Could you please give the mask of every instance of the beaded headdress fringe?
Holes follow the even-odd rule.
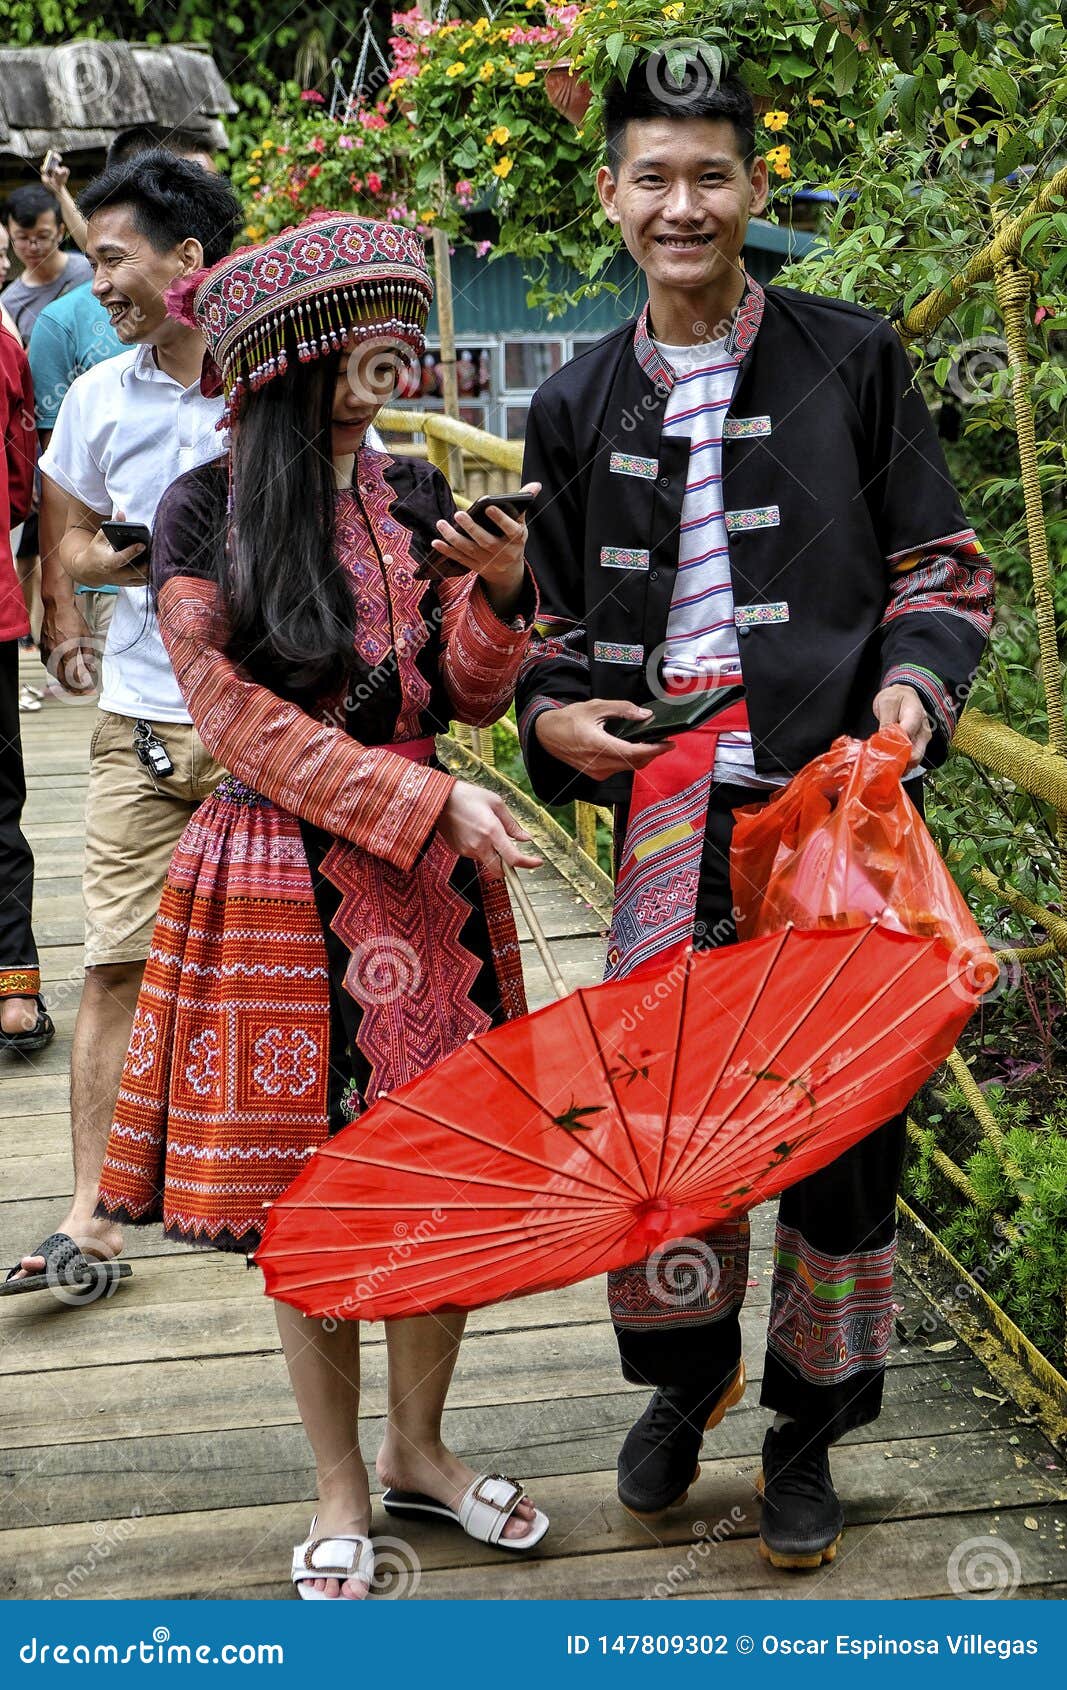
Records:
[[[296,301],[259,320],[229,348],[222,369],[226,403],[222,426],[231,425],[247,392],[255,392],[287,370],[291,356],[304,364],[332,353],[353,352],[366,341],[380,339],[404,343],[418,356],[425,348],[424,328],[430,305],[425,290],[409,283],[389,280],[333,289]]]

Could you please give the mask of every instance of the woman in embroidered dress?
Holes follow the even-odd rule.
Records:
[[[231,772],[190,823],[172,862],[140,999],[102,1179],[100,1211],[132,1224],[162,1220],[167,1237],[248,1254],[258,1243],[266,1206],[289,1185],[309,1155],[379,1095],[423,1071],[475,1033],[525,1011],[516,935],[501,868],[537,866],[501,800],[447,774],[435,760],[433,736],[453,718],[487,725],[508,707],[537,602],[523,559],[524,526],[500,514],[501,541],[456,511],[445,479],[428,465],[368,449],[363,438],[403,357],[418,359],[432,290],[418,238],[403,229],[327,216],[232,257],[178,289],[171,308],[202,328],[228,397],[231,457],[180,476],[159,506],[151,563],[161,631],[192,716],[209,751]],[[503,1549],[531,1549],[549,1524],[512,1480],[475,1473],[443,1446],[440,1419],[464,1321],[452,1314],[387,1322],[390,1416],[377,1464],[387,1506],[442,1518]],[[373,1578],[368,1477],[358,1443],[359,1324],[311,1321],[279,1302],[276,1315],[292,1383],[317,1464],[319,1508],[308,1539],[293,1552],[293,1578],[303,1598],[364,1597]]]

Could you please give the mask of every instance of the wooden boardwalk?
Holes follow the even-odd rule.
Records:
[[[811,1576],[773,1574],[757,1556],[758,1508],[752,1486],[767,1415],[757,1407],[769,1283],[772,1215],[755,1215],[751,1286],[744,1316],[750,1393],[706,1443],[702,1476],[687,1502],[655,1533],[624,1513],[614,1493],[618,1444],[646,1397],[621,1381],[600,1281],[473,1315],[451,1393],[445,1435],[475,1467],[521,1474],[554,1522],[539,1557],[519,1563],[445,1528],[401,1527],[377,1511],[375,1533],[404,1539],[397,1593],[425,1598],[710,1597],[804,1598],[950,1595],[993,1566],[1018,1596],[1062,1595],[1067,1588],[1067,1487],[1063,1459],[948,1326],[894,1349],[884,1414],[834,1455],[849,1526],[836,1563]],[[152,1228],[127,1233],[134,1274],[111,1300],[73,1311],[44,1294],[0,1301],[0,1495],[0,1590],[19,1597],[289,1597],[290,1546],[307,1532],[313,1474],[260,1279],[237,1258],[166,1243]],[[10,1262],[58,1223],[70,1183],[66,1068],[80,985],[82,812],[91,709],[50,700],[39,714],[22,717],[30,790],[26,827],[37,857],[36,929],[58,1038],[36,1061],[0,1055],[0,1261]],[[596,979],[600,952],[597,917],[553,869],[532,878],[536,904],[569,984]],[[379,1327],[365,1336],[363,1452],[372,1461],[384,1415],[384,1348]],[[932,1302],[904,1271],[899,1278],[900,1332],[913,1333]],[[535,1003],[550,995],[542,966],[527,944],[527,979]]]

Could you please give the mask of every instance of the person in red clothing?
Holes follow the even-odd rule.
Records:
[[[21,827],[25,787],[18,704],[18,640],[29,632],[29,623],[10,545],[9,530],[23,520],[31,508],[36,445],[33,390],[28,359],[17,336],[0,325],[0,433],[4,442],[0,463],[0,1049],[39,1050],[51,1040],[55,1031],[40,994],[39,959],[31,928],[34,863]]]

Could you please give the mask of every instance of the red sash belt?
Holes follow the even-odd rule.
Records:
[[[721,734],[749,729],[747,703],[742,699],[705,723],[679,733],[672,749],[635,775],[624,844],[619,865],[605,973],[607,979],[621,978],[653,962],[660,969],[692,941],[702,848],[717,745]],[[670,696],[714,689],[737,681],[716,680],[667,684]]]

